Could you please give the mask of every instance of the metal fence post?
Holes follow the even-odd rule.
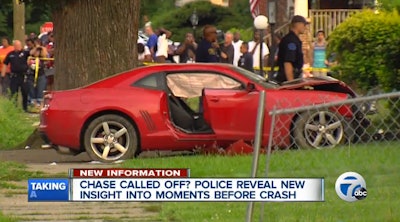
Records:
[[[259,158],[259,152],[261,144],[262,137],[263,131],[264,115],[265,111],[264,106],[265,108],[265,91],[261,91],[260,93],[259,100],[259,104],[257,114],[254,145],[253,148],[253,156],[252,165],[251,178],[255,178],[257,173]],[[252,201],[253,202],[249,202],[247,210],[246,218],[246,222],[251,222],[253,214],[254,202]]]
[[[269,168],[270,158],[273,142],[273,136],[275,124],[276,116],[276,107],[274,106],[272,113],[272,117],[271,122],[269,135],[267,152],[266,159],[265,178],[269,177],[268,176]],[[260,214],[260,222],[264,221],[264,213],[265,203],[264,201],[261,205]]]

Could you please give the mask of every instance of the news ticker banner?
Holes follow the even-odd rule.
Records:
[[[186,202],[190,201],[199,202],[209,202],[228,201],[247,202],[251,201],[264,202],[270,201],[274,202],[324,201],[324,178],[318,178],[208,178],[192,178],[184,177],[189,175],[187,169],[183,169],[168,177],[166,173],[159,172],[158,177],[155,177],[154,170],[150,174],[142,172],[144,178],[131,176],[135,169],[106,169],[98,171],[95,169],[72,169],[70,178],[63,178],[57,179],[45,178],[28,179],[28,201],[34,202],[43,201],[78,201],[82,202],[89,201],[163,201]],[[112,172],[119,172],[120,175],[108,174]],[[181,172],[181,177],[176,173]],[[182,173],[186,170],[187,174]],[[162,173],[164,177],[160,176]]]

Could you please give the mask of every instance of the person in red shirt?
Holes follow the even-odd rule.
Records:
[[[14,51],[14,48],[11,44],[10,46],[10,42],[9,38],[5,37],[2,37],[1,41],[2,47],[0,47],[0,70],[2,70],[4,60],[9,52]],[[10,85],[10,65],[8,65],[6,69],[6,73],[5,76],[0,79],[1,84],[0,89],[1,87],[1,93],[3,96],[7,96]]]

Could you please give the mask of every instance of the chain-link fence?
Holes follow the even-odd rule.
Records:
[[[380,179],[390,181],[392,177],[396,175],[395,171],[394,160],[390,157],[400,145],[400,92],[353,98],[340,93],[315,91],[309,92],[297,91],[292,96],[276,97],[267,93],[266,110],[270,113],[265,113],[264,122],[264,136],[268,133],[268,138],[262,138],[268,142],[267,148],[266,163],[258,166],[264,168],[265,175],[258,175],[262,177],[325,177],[326,203],[319,206],[333,212],[344,204],[335,191],[335,181],[341,173],[349,171],[357,171],[366,176],[367,184]],[[306,217],[305,221],[325,221],[324,217],[340,218],[339,213],[330,215],[323,211],[315,212],[311,206],[310,211],[297,209],[309,207],[304,205],[285,205],[285,211],[298,211],[298,217]],[[272,203],[261,203],[261,221],[282,221],[286,220],[273,215],[278,215],[283,206]],[[250,205],[248,212],[253,212]],[[374,196],[377,200],[381,197]],[[384,161],[391,158],[389,162]]]
[[[395,141],[400,139],[400,92],[363,97],[346,99],[338,95],[326,95],[314,96],[308,99],[288,99],[282,98],[276,101],[274,108],[269,114],[271,119],[271,130],[269,133],[270,149],[277,151],[291,149],[325,149],[339,147],[345,145],[368,144],[372,146],[384,146],[386,143]]]

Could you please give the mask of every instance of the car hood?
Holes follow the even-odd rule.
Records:
[[[315,77],[296,79],[295,80],[286,82],[281,85],[276,89],[281,90],[311,90],[326,91],[343,93],[348,94],[352,97],[357,97],[357,96],[356,92],[349,87],[346,83],[337,79],[330,77],[326,76],[328,77]]]

